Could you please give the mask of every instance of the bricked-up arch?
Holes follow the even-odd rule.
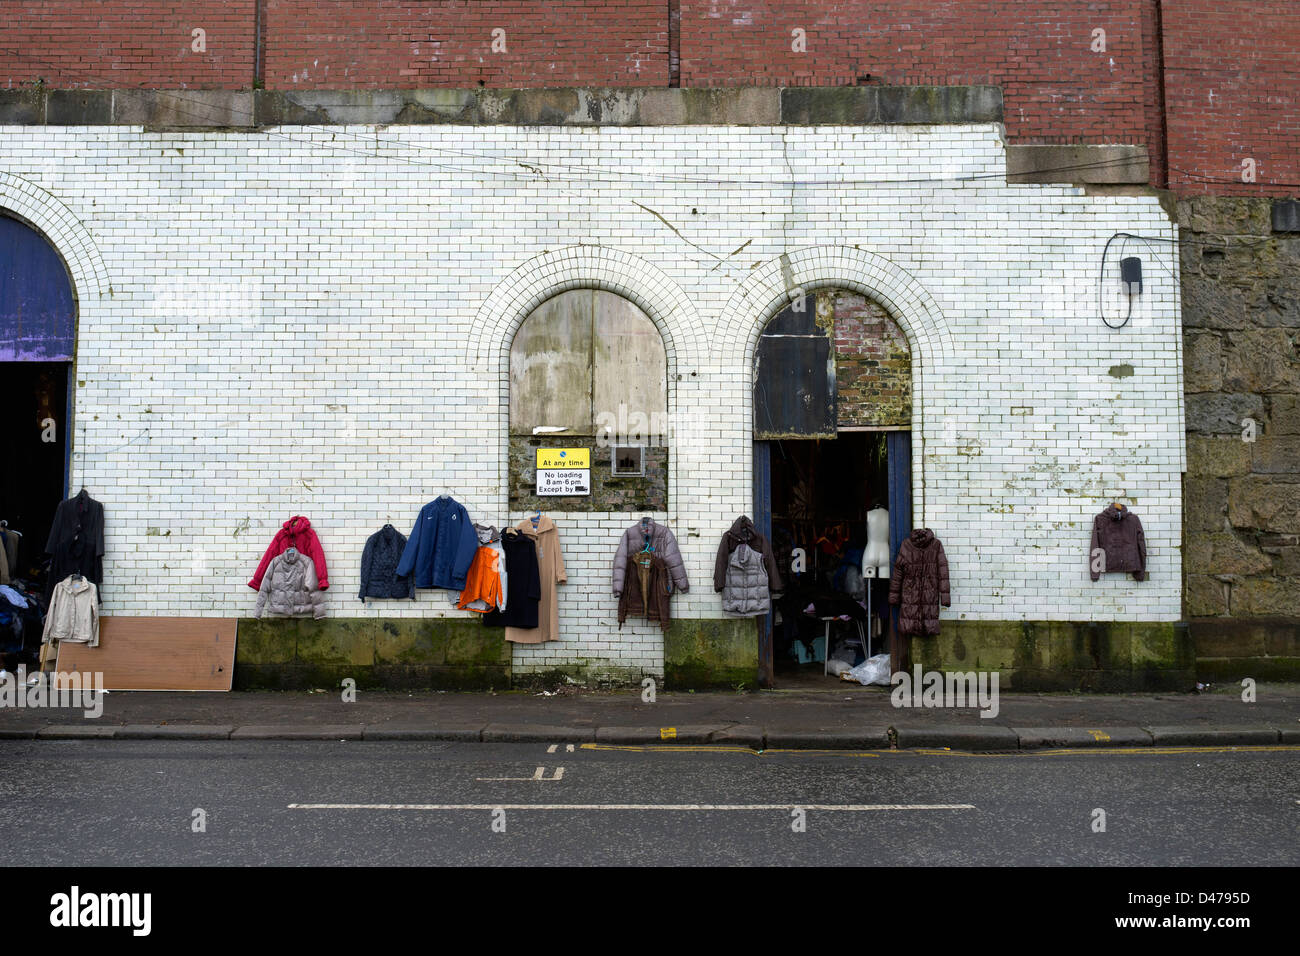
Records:
[[[543,253],[524,263],[497,284],[477,311],[471,333],[467,357],[476,378],[494,385],[495,427],[500,438],[498,502],[502,514],[508,509],[509,351],[519,327],[539,305],[563,292],[578,289],[597,289],[617,294],[633,303],[649,317],[662,336],[667,364],[668,394],[667,399],[669,422],[676,420],[680,392],[679,381],[691,388],[697,386],[696,364],[708,358],[708,342],[697,310],[681,288],[662,270],[638,256],[606,247],[581,245]],[[670,514],[678,509],[678,480],[680,462],[673,434],[669,436],[668,498]]]
[[[796,437],[834,438],[838,431],[867,428],[904,429],[911,426],[911,357],[906,335],[881,304],[860,292],[823,287],[786,306],[764,326],[755,354],[754,389],[755,438],[776,439]]]
[[[752,369],[759,336],[769,320],[797,298],[823,288],[848,289],[862,294],[882,305],[907,337],[912,363],[912,459],[914,514],[918,527],[925,519],[923,463],[927,443],[939,440],[944,418],[953,412],[947,384],[955,373],[955,344],[938,305],[917,279],[883,256],[854,247],[818,246],[794,250],[756,268],[737,288],[726,305],[714,334],[715,352],[723,368]],[[745,396],[746,430],[753,433],[753,395]]]
[[[32,182],[10,173],[0,172],[0,209],[27,223],[43,234],[64,261],[72,278],[73,295],[81,308],[109,292],[109,277],[103,260],[96,245],[86,229],[69,208],[47,191]]]

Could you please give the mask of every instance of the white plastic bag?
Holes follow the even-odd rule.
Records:
[[[875,684],[888,686],[890,682],[890,655],[886,653],[874,656],[848,671],[849,676],[863,685],[871,685]]]

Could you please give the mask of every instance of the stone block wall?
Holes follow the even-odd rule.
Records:
[[[1271,200],[1204,197],[1179,202],[1188,446],[1185,509],[1186,610],[1202,659],[1239,658],[1234,667],[1251,677],[1249,659],[1263,665],[1267,658],[1300,658],[1297,633],[1300,622],[1300,233],[1273,232]],[[1226,664],[1206,665],[1223,674]],[[1266,665],[1276,673],[1277,660]]]

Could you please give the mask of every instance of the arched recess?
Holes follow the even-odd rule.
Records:
[[[73,290],[80,309],[110,292],[109,276],[102,257],[90,234],[69,208],[47,191],[32,182],[10,173],[0,172],[0,209],[24,221],[43,234],[63,259],[72,278]]]
[[[109,288],[103,260],[85,228],[64,204],[36,184],[12,174],[0,172],[0,353],[4,368],[0,378],[0,402],[14,421],[39,423],[40,428],[14,430],[9,450],[25,467],[7,470],[0,480],[0,517],[31,542],[45,542],[57,504],[67,492],[71,479],[71,454],[74,429],[73,376],[78,326],[86,315],[94,316],[97,303]],[[13,576],[35,581],[42,574],[30,559],[41,551],[38,545],[19,548],[15,556],[21,567],[9,569]]]
[[[927,442],[937,440],[942,418],[949,411],[942,384],[949,377],[956,358],[953,337],[937,304],[917,279],[881,255],[854,247],[818,246],[795,250],[762,264],[745,279],[730,297],[714,336],[715,350],[724,367],[752,369],[759,336],[769,321],[794,300],[822,288],[841,288],[858,292],[880,303],[907,336],[912,358],[912,420],[913,424],[912,465],[914,519],[925,521],[925,502],[922,463]],[[752,434],[754,422],[752,396],[744,397],[745,427]]]
[[[706,353],[707,341],[697,309],[676,282],[660,269],[638,256],[605,247],[582,245],[543,253],[525,262],[497,284],[477,311],[470,338],[467,358],[476,377],[495,384],[495,427],[499,438],[497,511],[508,512],[508,490],[510,347],[521,324],[542,303],[565,291],[590,288],[611,292],[632,302],[651,319],[663,339],[667,366],[667,403],[669,420],[675,420],[681,386],[696,379],[688,365]],[[668,498],[670,513],[679,508],[678,481],[680,462],[675,442],[669,434]]]

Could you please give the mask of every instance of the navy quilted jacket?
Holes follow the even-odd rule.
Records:
[[[390,524],[386,524],[381,530],[370,536],[365,544],[361,561],[360,588],[359,597],[363,600],[367,598],[415,598],[414,578],[410,575],[399,577],[396,570],[406,545],[406,538]]]

